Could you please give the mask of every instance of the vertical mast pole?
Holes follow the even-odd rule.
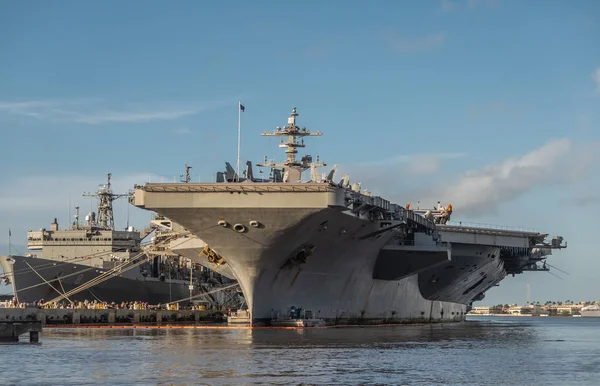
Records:
[[[190,300],[189,298],[190,305],[192,305],[192,301],[193,285],[193,262],[190,258],[190,282],[189,286],[190,296]]]
[[[237,160],[237,168],[236,166],[237,181],[239,181],[240,177],[240,155],[241,135],[241,101],[238,101],[238,139]]]

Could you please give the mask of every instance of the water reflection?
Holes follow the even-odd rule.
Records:
[[[346,347],[365,348],[373,348],[377,347],[386,348],[411,347],[426,346],[433,347],[456,346],[453,342],[458,341],[464,343],[486,341],[485,345],[515,345],[530,344],[536,339],[535,330],[524,326],[514,326],[508,330],[499,325],[492,326],[480,323],[468,322],[460,324],[430,325],[420,326],[374,327],[327,329],[312,329],[292,331],[286,330],[255,330],[252,334],[252,346],[257,349],[264,348],[342,348]]]
[[[44,330],[41,346],[16,345],[0,353],[0,359],[6,367],[24,371],[5,372],[7,383],[48,384],[48,379],[59,380],[61,384],[240,384],[268,383],[273,384],[388,384],[392,383],[461,384],[523,384],[524,371],[528,374],[528,384],[596,384],[594,374],[600,367],[600,322],[546,321],[518,321],[514,319],[505,321],[475,321],[458,324],[440,325],[297,330],[199,329],[168,330],[162,329],[97,330],[91,329]]]

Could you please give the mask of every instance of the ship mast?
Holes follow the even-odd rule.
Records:
[[[298,152],[297,148],[304,148],[305,146],[303,137],[310,136],[321,136],[323,132],[311,132],[304,127],[301,128],[296,125],[296,118],[298,114],[295,106],[288,120],[288,125],[282,128],[278,127],[272,132],[263,132],[261,136],[270,136],[287,137],[287,143],[282,139],[279,147],[286,149],[287,160],[283,163],[269,163],[257,164],[259,167],[280,168],[284,169],[283,182],[297,182],[301,180],[302,172],[308,169],[312,166],[317,167],[327,165],[324,163],[320,163],[318,155],[315,163],[312,162],[312,156],[308,155],[304,156],[299,162],[295,157]]]
[[[186,162],[185,167],[185,180],[183,175],[180,176],[182,182],[188,183],[191,181],[190,170],[192,167],[193,166],[189,166]]]
[[[107,173],[107,184],[98,189],[96,193],[84,193],[83,197],[95,197],[99,199],[98,210],[98,216],[96,224],[99,228],[110,230],[114,230],[114,219],[112,202],[121,197],[130,196],[127,194],[113,194],[111,187],[111,179],[112,173]]]

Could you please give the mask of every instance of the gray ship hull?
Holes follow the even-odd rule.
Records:
[[[531,255],[531,247],[561,248],[562,237],[553,238],[552,244],[544,244],[545,235],[457,227],[453,229],[435,224],[447,224],[452,213],[451,205],[444,207],[439,203],[433,210],[405,209],[363,189],[360,183],[351,183],[347,173],[336,185],[335,180],[336,167],[319,177],[318,167],[326,165],[308,154],[297,159],[298,148],[305,148],[304,137],[323,135],[296,125],[297,110],[294,106],[286,125],[260,135],[281,138],[279,148],[285,148],[286,161],[280,162],[266,160],[256,166],[271,169],[267,181],[253,178],[252,163],[248,162],[243,178],[226,162],[226,172],[217,172],[216,183],[191,183],[188,174],[185,183],[149,183],[136,187],[131,201],[135,206],[153,211],[177,224],[208,244],[211,260],[224,260],[242,289],[254,326],[276,320],[278,325],[287,320],[325,320],[327,324],[437,322],[462,321],[472,302],[483,298],[485,291],[500,282],[507,274],[539,269],[537,262],[543,260],[546,254]],[[302,174],[310,169],[310,181],[302,181]]]
[[[476,300],[482,300],[486,291],[500,282],[505,278],[506,274],[503,261],[500,257],[500,248],[482,245],[451,244],[451,259],[419,273],[418,277],[420,292],[426,299],[447,301],[468,304]]]
[[[14,289],[15,296],[19,302],[31,302],[38,301],[43,299],[47,301],[58,296],[62,293],[70,291],[94,278],[98,277],[104,270],[79,264],[65,263],[47,259],[18,256],[1,256],[0,261],[3,271],[8,274]],[[189,297],[189,283],[162,281],[155,279],[138,280],[116,276],[109,279],[69,297],[73,301],[91,301],[95,300],[119,303],[126,301],[140,301],[152,304],[165,303],[182,299]],[[60,276],[62,280],[54,280]],[[34,270],[30,269],[29,264]],[[38,275],[42,276],[43,280]]]
[[[207,256],[201,253],[206,245],[204,241],[195,237],[183,237],[170,242],[169,248],[174,252],[193,261],[193,262],[201,265],[206,268],[211,270],[229,279],[235,279],[232,271],[230,267],[227,263],[223,264],[218,264],[210,262]]]
[[[370,223],[343,213],[337,208],[319,209],[287,209],[284,216],[277,209],[219,208],[218,214],[207,208],[155,209],[200,237],[225,258],[242,289],[251,313],[253,325],[268,324],[272,319],[286,315],[290,307],[300,307],[314,318],[324,319],[328,325],[361,323],[370,324],[439,322],[462,321],[472,300],[503,279],[506,273],[498,256],[498,249],[482,246],[458,246],[450,258],[418,270],[411,270],[395,279],[382,280],[374,277],[374,270],[383,247],[390,242],[394,232],[388,232],[371,237],[363,237],[376,229]],[[248,223],[248,219],[259,219],[266,227],[241,234],[214,224],[220,215],[232,223]],[[295,262],[294,257],[305,246],[312,246],[312,253],[302,262]],[[396,257],[410,265],[423,254],[415,253],[410,256],[399,252]],[[439,280],[430,279],[434,274]]]

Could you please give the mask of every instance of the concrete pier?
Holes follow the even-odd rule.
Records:
[[[191,324],[224,322],[223,313],[218,311],[182,310],[142,310],[112,309],[50,309],[28,308],[0,308],[0,323],[23,323],[36,322],[40,324],[49,326],[58,325],[71,325],[75,326],[94,325],[150,325],[173,324]]]
[[[19,342],[19,336],[28,332],[30,336],[30,342],[35,343],[39,342],[39,334],[42,330],[42,323],[38,321],[0,321],[0,342]]]

